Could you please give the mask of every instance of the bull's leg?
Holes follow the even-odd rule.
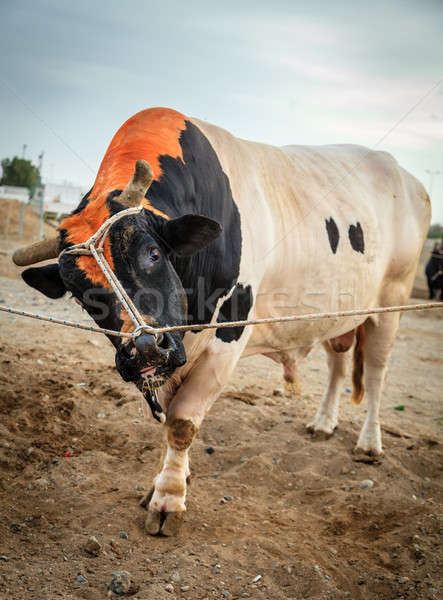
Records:
[[[235,367],[245,343],[246,339],[243,344],[237,343],[226,349],[224,342],[216,341],[213,348],[200,357],[167,407],[166,436],[164,459],[159,472],[155,478],[152,492],[143,503],[148,509],[146,524],[147,532],[154,535],[160,533],[167,535],[173,535],[178,532],[186,509],[185,503],[187,479],[189,475],[189,449],[198,431],[206,413],[214,402]]]
[[[319,408],[313,421],[307,425],[307,429],[312,433],[323,433],[329,436],[332,435],[338,424],[339,398],[342,390],[346,374],[348,359],[348,352],[338,353],[333,350],[329,342],[323,344],[326,351],[329,370],[329,379],[328,386],[324,394]]]
[[[165,427],[165,438],[162,458],[159,471],[154,479],[152,491],[142,503],[145,507],[149,503],[149,510],[145,525],[147,532],[153,535],[160,533],[167,535],[174,535],[180,526],[185,509],[186,484],[190,474],[188,452],[198,429],[190,419],[171,418],[168,410],[168,421]]]
[[[366,338],[364,350],[364,372],[365,394],[367,401],[367,415],[359,436],[356,449],[371,455],[378,455],[382,453],[382,447],[379,414],[380,401],[386,372],[387,364],[398,327],[400,317],[400,313],[381,314],[377,327],[370,318],[365,324],[366,332]]]

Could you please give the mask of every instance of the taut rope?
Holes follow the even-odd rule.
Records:
[[[436,302],[434,303],[423,303],[411,305],[380,307],[367,309],[317,313],[312,313],[301,315],[293,315],[277,317],[244,320],[229,322],[188,325],[171,326],[156,328],[146,326],[153,335],[157,335],[161,333],[178,331],[182,332],[187,331],[197,331],[209,329],[214,329],[234,327],[244,327],[250,325],[273,324],[287,322],[340,318],[352,316],[360,316],[383,313],[415,311],[438,308],[443,309],[443,302]],[[91,326],[83,325],[79,323],[36,314],[4,306],[0,306],[0,311],[41,320],[70,327],[123,338],[135,338],[145,326],[138,327],[134,332],[122,332]]]
[[[366,309],[305,314],[242,320],[229,322],[181,325],[160,327],[153,327],[147,324],[105,259],[103,247],[106,237],[112,225],[125,216],[136,214],[143,210],[143,206],[138,206],[125,209],[107,219],[99,229],[86,242],[71,246],[60,253],[59,258],[64,254],[89,255],[95,259],[117,297],[133,322],[136,328],[131,332],[121,332],[93,326],[88,326],[78,323],[37,314],[9,307],[0,306],[1,311],[37,319],[66,326],[123,338],[135,338],[145,330],[156,336],[168,332],[182,332],[266,324],[338,318],[394,312],[401,312],[439,308],[443,308],[443,304],[440,302],[421,304],[370,308]]]

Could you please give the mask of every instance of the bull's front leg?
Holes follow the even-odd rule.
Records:
[[[198,431],[198,427],[193,420],[174,416],[173,411],[168,411],[168,417],[165,427],[165,437],[162,456],[160,463],[160,469],[153,482],[153,488],[146,498],[142,501],[142,505],[148,507],[148,514],[145,524],[146,529],[149,534],[154,535],[161,533],[165,535],[175,535],[180,527],[186,508],[185,504],[187,483],[190,473],[189,464],[189,449]]]
[[[165,430],[165,444],[160,469],[154,480],[152,491],[142,503],[148,510],[146,525],[147,533],[154,534],[174,535],[178,530],[184,517],[187,480],[190,474],[188,452],[206,414],[228,380],[242,352],[247,336],[242,336],[241,341],[228,344],[215,339],[208,350],[200,356],[167,406]]]

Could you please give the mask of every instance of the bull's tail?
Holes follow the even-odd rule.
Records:
[[[360,404],[363,398],[364,392],[363,376],[364,368],[364,349],[366,333],[364,323],[356,328],[356,341],[353,356],[353,366],[352,379],[353,387],[351,400],[356,405]]]

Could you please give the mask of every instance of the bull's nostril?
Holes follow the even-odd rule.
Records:
[[[166,333],[165,335],[159,333],[157,336],[147,333],[141,333],[135,340],[135,347],[138,353],[143,359],[152,364],[162,363],[168,360],[170,352],[173,350],[174,346],[172,338]]]
[[[163,348],[169,350],[167,351],[171,351],[175,350],[176,346],[174,339],[170,333],[165,333],[163,343],[161,344]]]

